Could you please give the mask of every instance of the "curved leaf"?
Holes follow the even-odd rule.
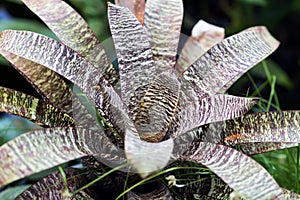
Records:
[[[17,115],[21,117],[26,118],[41,125],[50,126],[50,127],[57,126],[69,126],[74,125],[74,120],[68,114],[60,112],[57,108],[38,99],[31,96],[8,88],[0,87],[0,111],[3,112],[8,112],[6,113]]]
[[[221,121],[237,117],[243,114],[248,111],[251,107],[257,103],[257,98],[246,98],[220,94],[219,95],[209,96],[205,98],[198,100],[192,101],[187,98],[191,98],[191,92],[185,100],[182,96],[181,100],[180,108],[172,125],[168,135],[174,138],[191,130],[202,125],[214,122]]]
[[[139,20],[142,25],[144,21],[145,4],[145,0],[115,0],[115,4],[121,6],[129,8],[132,13],[134,13],[134,14],[138,20]]]
[[[62,78],[54,72],[48,69],[43,66],[31,61],[15,55],[5,51],[1,49],[0,54],[14,66],[14,68],[20,72],[44,99],[44,101],[48,102],[70,115],[72,114],[72,91]]]
[[[150,39],[150,43],[154,56],[155,66],[161,70],[161,72],[166,71],[171,71],[174,67],[176,59],[177,49],[180,34],[181,26],[183,15],[183,4],[181,0],[169,0],[163,2],[159,0],[150,0],[146,2],[145,17],[144,22],[146,31]]]
[[[227,144],[252,143],[250,142],[273,142],[278,143],[282,142],[287,143],[300,143],[300,111],[279,111],[277,112],[271,112],[255,113],[243,116],[239,118],[227,121],[226,122],[225,135],[227,135],[224,141]]]
[[[190,161],[202,164],[208,167],[226,183],[245,198],[250,199],[277,199],[283,198],[283,192],[281,189],[272,177],[265,169],[249,157],[236,150],[226,146],[198,141],[188,145],[185,148],[181,146],[174,146],[175,153],[173,154],[176,159]]]
[[[0,147],[0,185],[2,186],[19,179],[52,167],[69,161],[89,155],[93,155],[100,159],[102,162],[112,164],[119,164],[125,162],[124,155],[119,151],[115,147],[100,131],[96,132],[86,129],[66,127],[68,128],[53,128],[45,129],[29,132],[20,136],[15,139],[8,142]]]
[[[224,39],[224,28],[219,27],[208,23],[203,20],[199,20],[195,26],[193,27],[191,36],[188,39],[184,45],[184,46],[180,54],[175,67],[176,71],[180,74],[182,73],[189,67],[208,50],[216,44]]]
[[[104,50],[99,41],[94,33],[89,27],[82,17],[71,7],[63,1],[59,0],[22,0],[31,10],[41,18],[58,37],[62,42],[81,54],[82,56],[87,58],[90,62],[96,66],[100,66],[99,68],[100,72],[110,83],[114,85],[118,79],[117,74],[113,66],[110,62]]]
[[[277,48],[279,43],[271,36],[265,27],[254,27],[225,39],[220,43],[216,45],[209,50],[202,56],[190,67],[182,74],[181,79],[182,82],[188,81],[193,87],[195,91],[204,91],[210,94],[215,94],[219,92],[223,92],[229,85],[231,83],[239,77],[246,71],[265,58]]]
[[[153,64],[153,56],[148,39],[143,27],[137,20],[134,16],[127,8],[116,6],[110,3],[108,5],[108,14],[110,27],[118,59],[121,85],[121,90],[122,98],[125,103],[125,105],[129,105],[130,98],[136,89],[143,85],[147,85],[157,74],[157,69]]]

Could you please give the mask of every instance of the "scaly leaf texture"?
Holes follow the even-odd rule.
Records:
[[[180,80],[183,82],[189,82],[193,87],[195,91],[204,91],[211,95],[224,90],[224,86],[229,86],[228,83],[238,76],[239,76],[265,58],[277,48],[279,44],[269,33],[265,27],[257,27],[251,29],[248,31],[244,31],[225,39],[221,42],[214,46],[203,55],[190,67],[183,73]]]
[[[73,50],[62,44],[54,40],[41,35],[25,31],[3,31],[0,35],[0,48],[17,55],[36,62],[49,68],[64,76],[71,81],[73,81],[83,92],[87,94],[90,99],[94,101],[98,110],[103,118],[109,126],[117,130],[119,133],[124,135],[125,130],[129,129],[128,134],[132,134],[129,141],[125,138],[125,149],[127,149],[127,155],[135,155],[135,152],[130,152],[131,148],[126,148],[126,146],[131,146],[134,140],[135,141],[140,144],[140,150],[145,155],[152,149],[149,147],[164,149],[166,145],[170,149],[172,149],[173,142],[161,143],[157,144],[144,142],[140,140],[138,133],[135,129],[134,125],[125,110],[124,105],[119,96],[107,81],[98,73],[97,69]],[[165,152],[161,151],[155,156],[166,159],[164,163],[168,161],[171,155],[169,151]],[[145,163],[148,160],[145,156]],[[34,45],[37,43],[43,45]],[[156,166],[153,171],[157,170]],[[141,157],[139,157],[139,161],[141,161]],[[41,48],[43,53],[40,52]]]
[[[40,180],[25,191],[16,198],[16,200],[37,199],[57,199],[57,200],[66,198],[67,197],[63,194],[71,193],[88,183],[87,174],[84,170],[76,169],[65,169],[64,172],[66,176],[66,181],[67,189],[65,186],[64,179],[63,181],[62,175],[60,172],[56,172],[45,177]]]
[[[174,69],[175,65],[178,44],[183,16],[183,5],[182,0],[170,0],[163,2],[159,0],[150,0],[146,2],[144,23],[146,31],[150,39],[150,43],[154,56],[155,66],[159,68],[162,72],[165,71],[171,71]]]
[[[46,24],[57,36],[62,42],[76,51],[84,57],[91,63],[100,68],[97,68],[104,77],[113,85],[115,85],[118,79],[117,73],[113,66],[109,60],[104,50],[96,36],[81,16],[70,6],[63,1],[59,0],[22,0],[26,5],[28,7],[43,20]]]
[[[180,74],[181,74],[189,67],[208,50],[216,44],[224,39],[224,32],[225,32],[224,28],[213,25],[208,23],[203,20],[199,20],[194,27],[193,27],[191,36],[188,39],[184,45],[183,49],[182,50],[176,63],[175,69],[179,75]]]
[[[0,50],[0,54],[13,65],[15,69],[19,71],[28,81],[36,90],[42,97],[44,101],[48,102],[70,115],[72,115],[72,92],[68,85],[65,82],[59,75],[45,67],[31,61],[2,50]]]
[[[300,143],[300,111],[278,111],[276,112],[269,112],[255,113],[247,115],[234,119],[226,121],[226,126],[224,131],[224,135],[227,136],[223,141],[227,144],[235,144],[257,142],[294,143]]]
[[[175,146],[173,156],[180,160],[195,162],[204,165],[210,169],[233,189],[239,193],[243,198],[250,199],[283,199],[283,191],[272,177],[263,167],[246,155],[230,147],[212,143],[200,142],[199,140],[187,145],[184,149],[183,146]]]
[[[128,9],[134,14],[141,24],[145,23],[144,22],[145,3],[145,0],[115,0],[115,4],[119,6],[130,8]]]
[[[18,115],[19,116],[30,120],[40,125],[47,126],[70,126],[74,125],[74,119],[67,114],[62,112],[58,109],[50,104],[48,104],[34,97],[8,88],[0,87],[0,112],[6,112],[10,114]]]
[[[125,159],[121,152],[117,150],[103,134],[103,132],[95,132],[87,129],[66,127],[67,128],[51,128],[33,131],[24,134],[6,143],[0,147],[0,187],[19,179],[72,160],[90,155],[95,155],[105,162],[105,161],[117,164],[125,162]]]
[[[152,142],[158,142],[162,140],[166,134],[169,127],[174,117],[176,109],[178,104],[179,96],[179,84],[175,75],[167,72],[161,74],[150,84],[146,86],[145,90],[139,91],[135,91],[133,98],[131,100],[131,104],[129,108],[131,112],[130,113],[134,121],[141,138],[144,140]]]
[[[175,117],[171,126],[171,128],[167,134],[173,138],[174,138],[202,125],[214,122],[221,121],[237,117],[247,112],[252,106],[256,104],[258,99],[254,98],[249,98],[237,97],[229,95],[219,94],[220,95],[208,96],[205,98],[198,100],[192,101],[186,98],[181,98],[182,101],[180,103],[179,111]],[[192,96],[192,93],[186,94]]]

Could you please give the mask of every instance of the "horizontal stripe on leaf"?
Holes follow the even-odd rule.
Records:
[[[0,111],[3,112],[8,112],[6,113],[17,115],[21,117],[26,118],[40,125],[49,126],[51,127],[56,126],[71,126],[75,123],[72,117],[49,104],[46,103],[34,97],[8,88],[0,87]]]
[[[181,0],[169,0],[163,2],[159,0],[152,0],[146,2],[145,15],[144,23],[146,31],[150,40],[150,44],[154,55],[155,66],[159,68],[161,72],[165,71],[169,71],[173,69],[175,65],[176,58],[182,21],[183,17],[183,4]]]
[[[185,145],[187,147],[175,145],[173,156],[180,160],[195,162],[204,165],[214,172],[218,176],[233,189],[243,196],[242,197],[249,199],[279,199],[283,197],[283,192],[276,182],[268,172],[254,160],[242,153],[232,148],[226,146],[204,142],[196,141],[191,144]]]
[[[274,51],[279,45],[278,41],[273,38],[265,27],[255,27],[227,38],[210,49],[204,54],[190,67],[182,74],[181,81],[183,82],[187,81],[191,84],[195,91],[204,91],[210,94],[215,94],[226,90],[225,86],[227,87],[231,86],[227,83],[233,83],[232,80],[235,80],[256,64],[264,59]]]
[[[208,50],[212,47],[219,42],[224,39],[224,32],[225,32],[224,28],[213,25],[208,23],[203,20],[199,20],[195,26],[193,27],[191,36],[188,38],[180,54],[176,64],[175,69],[176,70],[178,74],[182,74],[189,67]]]
[[[81,16],[70,6],[63,1],[59,0],[22,0],[29,8],[43,20],[46,24],[58,37],[62,42],[76,51],[84,57],[91,63],[100,68],[97,68],[109,82],[114,85],[118,79],[117,74],[113,66],[110,62],[104,50],[96,36]]]
[[[72,128],[53,128],[38,130],[26,133],[6,143],[0,147],[0,185],[2,186],[19,179],[72,160],[84,157],[90,155],[92,155],[101,160],[99,161],[115,166],[125,162],[124,154],[116,148],[104,134],[100,131],[95,132],[87,129],[77,128]]]
[[[72,91],[62,78],[57,74],[49,69],[43,66],[31,61],[15,55],[5,51],[1,49],[0,54],[13,65],[15,69],[21,73],[36,90],[42,97],[44,101],[48,102],[70,115],[72,114]]]
[[[115,0],[115,4],[119,6],[127,7],[134,14],[141,24],[143,24],[144,20],[145,4],[145,0]]]

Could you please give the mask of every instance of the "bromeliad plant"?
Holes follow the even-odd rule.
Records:
[[[110,191],[118,192],[107,198],[120,198],[126,193],[128,199],[171,199],[178,198],[168,188],[161,184],[154,184],[146,190],[132,191],[131,189],[157,176],[176,169],[186,169],[177,161],[189,161],[207,166],[216,176],[210,174],[207,182],[200,182],[192,187],[185,186],[180,190],[186,198],[210,198],[223,199],[236,194],[247,199],[283,199],[296,198],[296,194],[280,188],[270,174],[247,155],[298,145],[299,141],[299,111],[245,114],[259,99],[230,96],[224,93],[237,79],[253,66],[265,58],[277,48],[278,43],[269,33],[265,27],[253,27],[223,40],[222,28],[205,29],[208,25],[202,22],[195,27],[193,35],[188,39],[177,61],[176,58],[183,12],[182,0],[172,0],[162,3],[158,0],[142,1],[119,0],[108,4],[108,14],[111,32],[118,60],[117,70],[112,65],[104,49],[84,20],[69,6],[61,0],[22,0],[26,5],[43,20],[62,42],[32,32],[24,31],[5,30],[0,33],[0,52],[34,87],[40,93],[40,99],[6,88],[0,87],[1,111],[21,116],[39,124],[45,128],[23,134],[0,147],[0,185],[3,186],[22,178],[72,160],[82,158],[84,168],[61,170],[42,179],[20,195],[17,199],[47,198],[52,199],[74,198],[79,199],[85,198],[100,199]],[[83,92],[96,107],[96,113],[82,102],[81,93],[73,93],[70,85],[61,76],[73,83],[75,89]],[[169,175],[168,178],[170,185],[179,186],[176,182],[176,177]],[[237,144],[244,153],[232,148]],[[137,183],[138,177],[134,174],[138,174],[144,179]],[[200,169],[197,164],[188,169]],[[102,164],[112,168],[109,172]],[[107,176],[115,171],[114,176]]]

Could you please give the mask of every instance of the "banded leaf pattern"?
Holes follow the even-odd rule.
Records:
[[[14,68],[20,72],[36,90],[43,98],[43,100],[50,103],[70,115],[72,114],[72,91],[62,78],[54,72],[48,69],[43,66],[31,61],[15,55],[5,51],[1,49],[0,54],[14,66]]]
[[[224,39],[224,32],[225,32],[224,28],[219,27],[208,23],[203,20],[199,20],[195,26],[193,27],[191,36],[188,38],[182,50],[176,63],[175,69],[179,75],[180,74],[181,74],[189,67],[208,50],[216,44]]]
[[[174,68],[175,64],[178,44],[183,16],[183,4],[181,0],[168,0],[163,3],[159,0],[152,0],[146,2],[145,15],[144,23],[147,34],[150,39],[150,43],[154,56],[155,66],[159,68],[161,72],[166,71],[170,71]]]
[[[118,80],[117,73],[107,56],[102,46],[94,33],[88,25],[80,15],[70,6],[63,1],[59,0],[22,0],[33,12],[39,16],[58,37],[62,42],[71,48],[76,51],[84,57],[91,63],[100,68],[97,68],[104,77],[114,86]]]
[[[197,141],[191,144],[188,150],[182,148],[182,154],[175,153],[174,156],[181,160],[196,162],[204,165],[211,169],[216,175],[223,179],[231,188],[235,190],[245,198],[248,199],[278,199],[283,198],[283,191],[278,185],[272,177],[266,170],[253,160],[249,157],[234,149],[227,146]],[[177,151],[181,152],[177,147]]]
[[[115,4],[119,6],[121,6],[129,8],[132,13],[134,13],[134,14],[141,24],[145,23],[144,22],[145,3],[145,0],[115,0]]]
[[[220,43],[216,45],[209,50],[202,56],[190,67],[183,74],[180,80],[190,82],[190,83],[196,91],[204,91],[210,94],[215,94],[220,91],[224,91],[224,86],[228,84],[234,77],[239,76],[244,72],[265,58],[277,48],[279,43],[271,36],[265,27],[258,27],[249,31],[245,31],[227,38]]]
[[[0,147],[0,185],[4,185],[24,177],[72,160],[90,155],[99,156],[104,163],[111,162],[109,163],[117,164],[125,162],[125,157],[123,157],[122,152],[116,150],[115,146],[104,135],[102,131],[95,132],[87,129],[67,127],[63,128],[53,128],[38,130],[26,133],[7,143]]]
[[[34,97],[8,88],[0,87],[0,111],[20,116],[21,117],[26,118],[40,125],[48,126],[52,127],[53,126],[70,126],[74,125],[74,121],[72,117],[49,104],[46,103]]]

